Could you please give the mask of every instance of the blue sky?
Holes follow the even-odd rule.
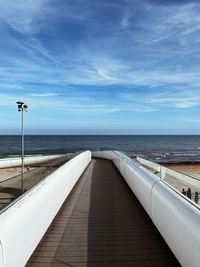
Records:
[[[181,134],[200,134],[200,1],[174,0],[38,0],[0,0],[0,134],[14,134],[19,133],[20,115],[17,111],[15,101],[24,100],[29,105],[29,112],[25,114],[26,133],[31,134]]]

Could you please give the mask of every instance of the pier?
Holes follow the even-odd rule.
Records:
[[[93,159],[78,182],[73,191],[63,205],[61,209],[28,262],[27,267],[48,266],[180,266],[175,257],[168,247],[156,228],[128,186],[119,172],[111,161],[103,159]]]
[[[77,155],[70,160],[65,159],[67,163],[62,162],[61,166],[51,173],[7,208],[0,216],[0,267],[46,267],[75,266],[79,267],[108,266],[188,266],[195,267],[199,266],[199,227],[200,211],[182,196],[169,187],[157,176],[147,171],[140,165],[121,153],[112,151],[91,153],[87,151]]]

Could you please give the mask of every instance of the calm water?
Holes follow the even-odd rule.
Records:
[[[25,146],[26,154],[48,154],[63,153],[79,151],[88,149],[93,150],[117,150],[125,152],[130,156],[133,157],[137,155],[159,162],[200,162],[200,136],[127,136],[83,136],[44,136],[25,136]],[[21,141],[20,136],[0,136],[0,157],[11,156],[15,156],[20,154]]]

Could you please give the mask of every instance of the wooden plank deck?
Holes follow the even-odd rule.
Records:
[[[103,266],[107,267],[112,266],[134,266],[138,267],[143,266],[180,266],[176,259],[142,207],[112,162],[104,159],[93,159],[70,195],[63,205],[61,209],[25,267],[48,267],[81,266],[94,267]]]

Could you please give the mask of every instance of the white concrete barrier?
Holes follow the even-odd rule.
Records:
[[[55,216],[76,182],[91,159],[91,152],[84,152],[65,164],[50,175],[12,206],[0,215],[0,267],[23,267],[27,261]],[[178,260],[183,267],[199,267],[200,257],[200,210],[195,206],[190,203],[183,197],[177,193],[156,176],[147,171],[141,166],[135,163],[129,158],[121,153],[115,151],[107,152],[94,152],[93,156],[100,157],[112,160],[134,193],[137,197]]]
[[[140,157],[136,157],[137,161],[142,165],[144,165],[152,169],[156,172],[160,172],[160,165],[156,163],[150,161],[142,158]]]
[[[169,175],[181,181],[187,185],[189,188],[189,186],[193,186],[198,191],[200,188],[200,180],[199,180],[195,178],[181,173],[173,170],[169,168],[167,168],[158,164],[144,159],[139,157],[137,157],[138,162],[141,164],[150,168],[156,172],[160,172],[160,177],[163,179],[165,179],[166,175]]]
[[[107,159],[111,159],[114,163],[122,175],[149,215],[170,248],[180,263],[184,267],[200,267],[200,210],[195,206],[190,203],[183,197],[168,186],[159,178],[134,162],[130,158],[117,151],[108,153],[99,152],[98,157],[104,158],[104,154]]]
[[[133,162],[131,159],[119,152],[115,152],[116,157],[115,158],[113,162],[119,170],[129,186],[137,197],[140,202],[143,206],[146,211],[149,215],[151,218],[151,199],[152,189],[155,183],[159,181],[160,179],[156,176],[148,172],[141,166]]]
[[[152,212],[152,219],[157,228],[162,235],[168,245],[171,249],[182,266],[187,267],[200,267],[200,210],[198,209],[181,196],[167,186],[161,181],[154,185],[152,192],[151,206]]]
[[[0,243],[0,266],[3,266],[4,262],[3,264],[3,250],[1,242]]]
[[[44,163],[48,162],[55,159],[55,160],[60,158],[66,155],[51,155],[49,156],[41,156],[25,157],[24,161],[24,165],[28,165]],[[21,163],[21,158],[8,158],[4,159],[0,159],[0,169],[2,168],[6,168],[17,167],[21,166],[22,162]]]
[[[166,177],[164,176],[169,175],[177,179],[178,179],[187,185],[188,187],[191,186],[195,187],[198,192],[200,189],[200,180],[197,179],[190,176],[188,176],[179,172],[177,172],[171,169],[167,168],[163,166],[161,166],[161,174],[163,173],[165,173],[161,176]]]
[[[87,151],[80,154],[76,157],[66,163],[48,176],[14,204],[6,210],[0,215],[0,245],[1,243],[0,252],[0,267],[20,267],[24,266],[37,246],[46,231],[75,184],[91,160],[91,151]]]

